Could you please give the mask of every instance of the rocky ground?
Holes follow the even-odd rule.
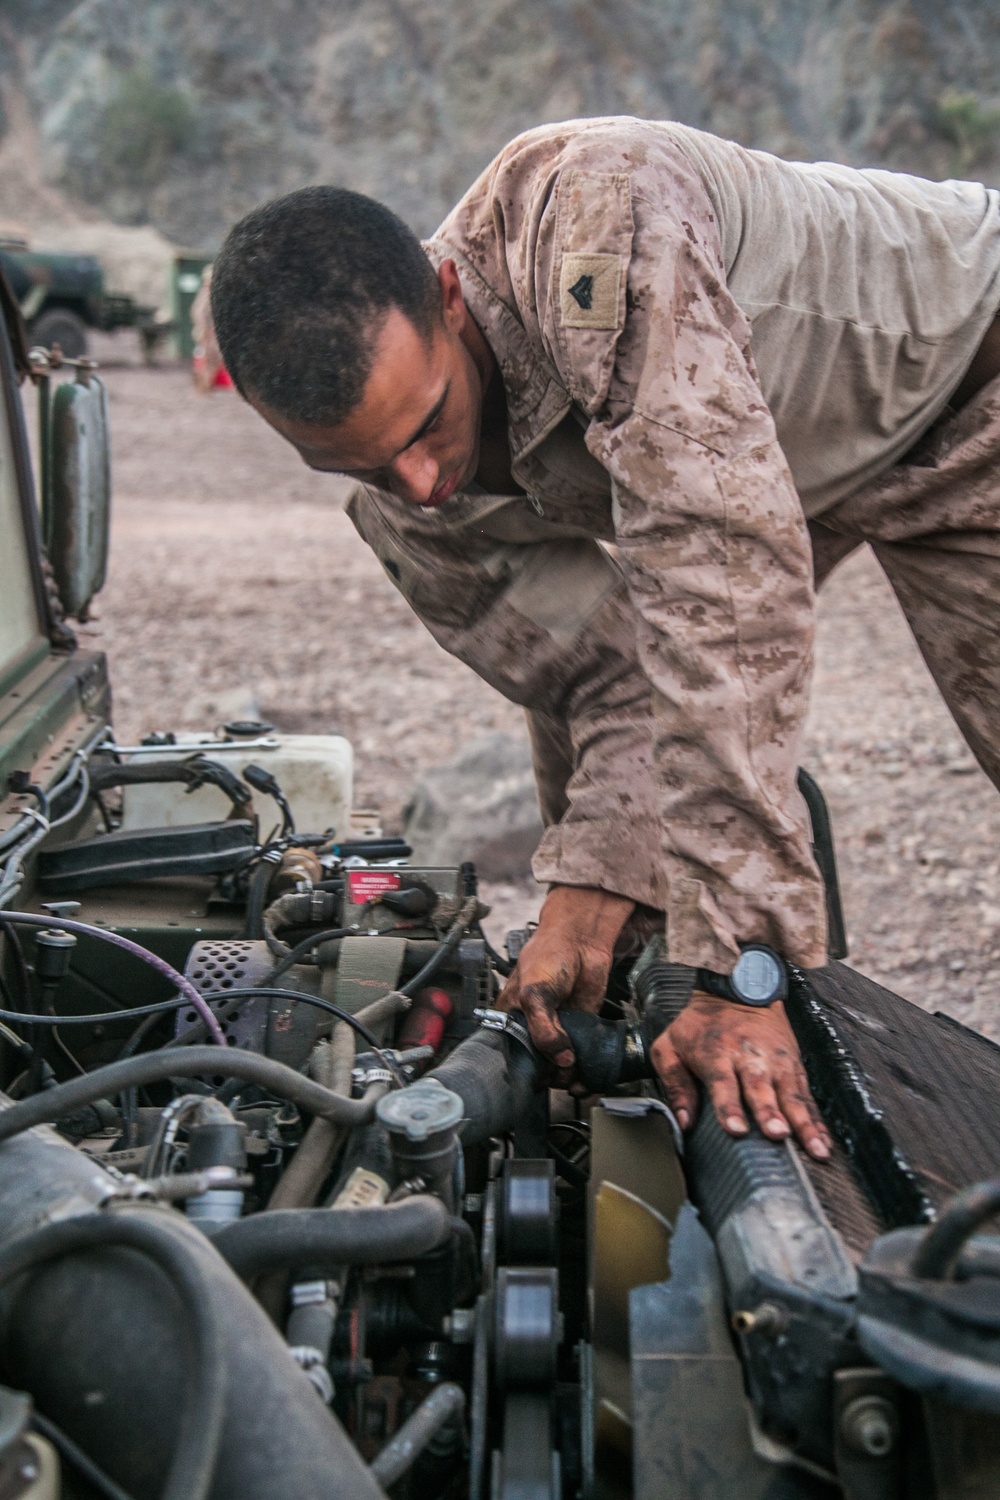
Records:
[[[119,738],[130,740],[152,728],[209,727],[252,708],[284,729],[345,733],[356,746],[357,802],[378,803],[392,829],[420,769],[447,759],[471,739],[493,730],[523,733],[520,712],[439,649],[398,596],[341,511],[338,482],[312,473],[229,391],[199,398],[181,368],[142,369],[126,336],[104,346],[114,440],[115,512],[110,580],[81,638],[111,655]],[[853,964],[905,996],[1000,1036],[1000,800],[970,756],[925,669],[890,590],[870,555],[860,553],[842,565],[820,597],[817,676],[805,763],[822,782],[833,812]],[[507,885],[492,888],[494,937],[538,909],[537,887]]]

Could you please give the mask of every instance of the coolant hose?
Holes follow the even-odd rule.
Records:
[[[654,1077],[654,1071],[650,1058],[650,1050],[658,1030],[647,1022],[605,1021],[585,1011],[562,1011],[559,1019],[572,1044],[576,1060],[575,1077],[593,1094],[607,1094],[620,1084]]]
[[[380,1451],[370,1466],[371,1475],[384,1489],[388,1489],[402,1478],[409,1470],[445,1425],[462,1417],[465,1409],[465,1394],[455,1383],[445,1382],[434,1388],[421,1404],[406,1420]]]
[[[479,1144],[512,1130],[525,1113],[534,1094],[545,1085],[547,1069],[544,1057],[513,1034],[484,1027],[459,1045],[444,1062],[428,1074],[463,1099],[465,1123],[461,1134],[462,1146]],[[655,1076],[649,1054],[653,1036],[645,1023],[609,1022],[582,1011],[562,1011],[559,1018],[572,1043],[576,1058],[576,1077],[592,1093],[609,1094],[617,1085]],[[515,1010],[510,1019],[523,1024],[523,1018]]]
[[[238,1048],[203,1045],[180,1049],[166,1049],[123,1059],[34,1095],[0,1111],[0,1143],[36,1125],[52,1123],[97,1100],[134,1088],[176,1077],[217,1076],[240,1078],[269,1090],[315,1116],[351,1126],[372,1120],[377,1102],[387,1090],[381,1083],[370,1086],[361,1099],[346,1099],[280,1062]]]
[[[84,1213],[49,1224],[31,1234],[20,1237],[0,1251],[0,1286],[54,1259],[104,1246],[132,1249],[153,1260],[174,1284],[191,1331],[190,1362],[176,1445],[161,1500],[206,1500],[213,1483],[226,1409],[227,1372],[219,1323],[220,1313],[207,1280],[189,1246],[173,1233],[169,1221],[158,1222],[158,1210]]]
[[[505,1033],[484,1028],[462,1042],[443,1063],[425,1076],[436,1080],[461,1098],[464,1105],[464,1122],[461,1132],[462,1146],[484,1144],[492,1137],[509,1133],[526,1113],[533,1097],[542,1085],[543,1071],[539,1055]]]
[[[212,1236],[213,1246],[245,1282],[266,1271],[306,1265],[326,1269],[338,1265],[369,1265],[412,1260],[445,1245],[454,1230],[447,1206],[434,1196],[419,1194],[392,1204],[374,1207],[271,1210],[231,1223]]]

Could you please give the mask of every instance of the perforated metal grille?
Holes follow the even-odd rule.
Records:
[[[274,959],[263,942],[242,940],[205,940],[193,946],[184,972],[217,1013],[225,1004],[228,991],[258,985],[265,979],[273,966]],[[267,1025],[269,1001],[264,997],[246,1000],[235,1016],[219,1018],[227,1039],[235,1045],[252,1050],[263,1050]],[[176,1030],[178,1035],[199,1018],[192,1007],[178,1012]]]

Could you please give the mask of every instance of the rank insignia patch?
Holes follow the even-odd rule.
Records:
[[[615,329],[620,326],[620,288],[623,259],[620,255],[601,253],[567,253],[563,256],[560,278],[560,323],[566,328]]]
[[[593,281],[593,276],[588,274],[580,277],[576,283],[569,288],[569,293],[583,310],[590,310],[592,305]]]

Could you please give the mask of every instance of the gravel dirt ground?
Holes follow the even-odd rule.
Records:
[[[110,579],[80,639],[110,655],[119,739],[130,742],[150,729],[210,727],[252,709],[284,730],[344,733],[354,742],[357,804],[380,805],[386,829],[398,828],[402,807],[419,770],[447,759],[470,739],[493,730],[523,733],[522,714],[440,649],[405,605],[341,511],[342,482],[312,472],[230,391],[199,397],[179,366],[143,369],[127,336],[101,343],[112,420],[115,501]],[[1000,1037],[1000,799],[967,750],[917,651],[893,594],[866,550],[844,562],[821,594],[814,695],[804,764],[821,780],[833,814],[853,965],[908,998]],[[536,913],[542,893],[530,883],[491,887],[493,940]]]

